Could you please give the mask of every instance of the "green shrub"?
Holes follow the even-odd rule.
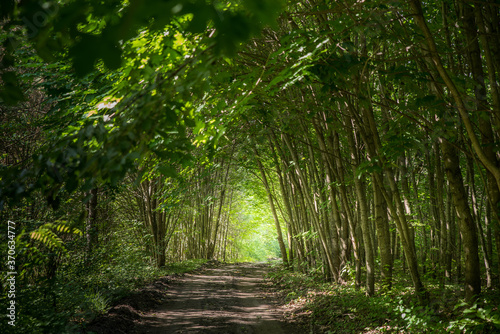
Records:
[[[470,306],[464,302],[455,305],[455,309],[462,309],[460,314],[456,320],[451,320],[446,328],[449,332],[456,333],[495,333],[500,331],[500,310],[498,309],[498,305],[494,306],[488,305],[480,308],[477,303]]]

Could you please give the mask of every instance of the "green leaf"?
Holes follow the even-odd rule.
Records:
[[[163,175],[167,177],[176,177],[177,175],[177,174],[174,168],[167,166],[162,165],[157,167],[158,171]]]

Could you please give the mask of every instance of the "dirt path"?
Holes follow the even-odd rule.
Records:
[[[168,290],[168,300],[157,310],[143,316],[134,329],[134,333],[180,333],[205,333],[278,334],[283,333],[290,334],[304,332],[283,321],[276,305],[272,298],[267,298],[262,289],[265,282],[263,278],[268,269],[267,264],[255,264],[246,263],[240,264],[223,265],[217,268],[204,269],[201,273],[187,275],[181,279],[177,280]]]

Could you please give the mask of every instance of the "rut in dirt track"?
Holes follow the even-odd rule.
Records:
[[[187,275],[175,283],[167,292],[168,296],[167,301],[159,309],[143,316],[140,322],[136,324],[134,332],[138,334],[147,333],[212,333],[222,334],[226,333],[263,334],[297,333],[302,332],[282,320],[281,314],[271,298],[266,298],[263,292],[264,276],[270,266],[263,264],[256,264],[244,263],[226,265],[216,268],[205,269],[200,273]]]

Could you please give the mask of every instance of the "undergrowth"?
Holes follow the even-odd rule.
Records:
[[[104,243],[92,253],[92,258],[84,259],[81,250],[84,245],[84,240],[79,240],[72,244],[68,244],[68,252],[57,254],[45,253],[36,258],[31,258],[30,263],[25,264],[25,274],[18,277],[16,296],[16,326],[9,329],[9,333],[28,333],[32,334],[45,333],[75,333],[84,325],[110,309],[114,302],[129,294],[134,290],[147,284],[162,276],[185,273],[200,267],[207,260],[193,260],[176,263],[171,263],[162,268],[157,268],[149,255],[133,239],[117,235],[116,237]],[[52,256],[57,258],[57,270],[51,278],[39,269]],[[6,294],[2,293],[0,300],[1,305],[6,305],[7,299]],[[37,275],[36,279],[31,278]]]
[[[269,275],[275,287],[283,298],[287,319],[301,324],[313,333],[489,333],[500,333],[500,291],[489,291],[480,296],[474,305],[467,304],[460,298],[462,294],[460,285],[446,285],[444,289],[431,282],[427,285],[431,296],[431,302],[426,306],[421,306],[408,282],[395,277],[391,291],[377,291],[375,296],[367,297],[364,289],[356,289],[353,283],[337,284],[326,283],[317,270],[306,273],[286,270],[282,267],[276,267]]]

